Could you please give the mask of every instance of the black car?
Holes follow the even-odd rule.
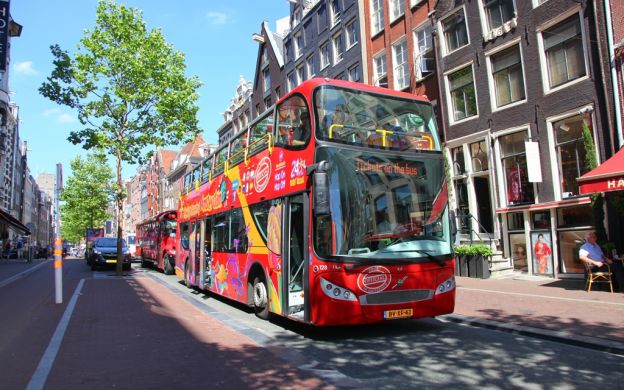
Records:
[[[90,265],[92,270],[96,270],[98,266],[112,265],[116,265],[117,261],[117,238],[111,237],[104,237],[102,238],[98,238],[93,244],[93,246],[87,259],[87,263]],[[131,267],[131,255],[125,240],[122,239],[122,249],[123,269],[128,271]]]

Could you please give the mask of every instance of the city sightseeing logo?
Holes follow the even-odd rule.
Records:
[[[364,292],[368,294],[380,292],[384,290],[390,285],[391,279],[390,271],[386,267],[380,266],[371,266],[362,271],[357,280],[358,287]]]
[[[257,167],[255,172],[254,183],[256,192],[260,193],[264,191],[268,185],[270,180],[271,170],[271,162],[268,157],[264,157],[259,163]]]

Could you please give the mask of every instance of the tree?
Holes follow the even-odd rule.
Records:
[[[112,186],[114,175],[111,168],[107,163],[105,155],[101,153],[88,154],[84,160],[80,155],[71,161],[72,176],[68,178],[60,198],[64,202],[60,209],[62,224],[61,229],[62,237],[71,242],[77,242],[85,236],[85,229],[103,226],[109,216],[106,210],[109,203],[114,198],[114,190]]]
[[[117,223],[118,251],[117,274],[121,275],[122,268],[121,259],[122,217],[123,200],[125,195],[122,178],[122,161],[133,164],[144,162],[152,153],[147,151],[149,146],[159,147],[192,140],[199,131],[197,124],[197,93],[200,83],[196,76],[187,79],[184,73],[186,67],[183,54],[173,49],[165,40],[159,29],[148,31],[139,10],[117,4],[112,0],[100,0],[97,6],[95,28],[86,31],[73,57],[57,45],[51,46],[54,68],[51,74],[38,90],[42,95],[61,105],[65,105],[77,110],[82,129],[71,131],[68,140],[74,144],[82,144],[84,149],[101,148],[113,157],[116,165],[115,199],[117,211]]]

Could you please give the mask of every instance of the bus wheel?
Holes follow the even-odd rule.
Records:
[[[171,275],[174,273],[174,269],[172,264],[171,261],[172,259],[170,255],[164,255],[163,258],[163,272],[167,275]]]
[[[269,315],[268,297],[266,284],[265,280],[255,276],[253,284],[253,299],[254,309],[256,316],[264,320],[268,319]]]

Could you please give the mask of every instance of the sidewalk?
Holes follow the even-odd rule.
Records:
[[[529,276],[517,274],[513,277],[506,279],[479,279],[463,277],[456,277],[457,289],[455,313],[446,317],[452,321],[525,334],[598,349],[624,354],[624,294],[605,291],[585,292],[583,280],[555,279]]]

